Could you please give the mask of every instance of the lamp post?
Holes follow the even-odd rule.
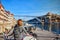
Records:
[[[49,18],[50,22],[49,30],[51,33],[51,22],[52,24],[51,19],[51,15]]]

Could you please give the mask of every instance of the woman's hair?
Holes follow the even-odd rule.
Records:
[[[17,23],[19,26],[19,21],[22,21],[22,19],[18,19]]]
[[[22,21],[22,19],[18,19],[18,21]]]
[[[7,30],[9,29],[5,28],[6,31],[9,31]]]
[[[29,27],[29,31],[31,31],[32,27]]]

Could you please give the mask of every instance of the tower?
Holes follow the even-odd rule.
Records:
[[[4,10],[4,8],[1,2],[1,0],[0,1],[0,9]]]
[[[0,1],[0,10],[1,8],[1,0]]]
[[[0,0],[0,4],[1,4],[1,0]]]

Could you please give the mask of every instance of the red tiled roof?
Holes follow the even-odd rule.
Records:
[[[0,3],[0,10],[2,6]]]
[[[2,4],[0,4],[0,10],[1,8],[2,6],[4,8]]]

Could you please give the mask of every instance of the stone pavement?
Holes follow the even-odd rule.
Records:
[[[37,28],[35,32],[38,36],[37,39],[40,40],[54,40],[56,36],[57,35],[52,32],[46,31],[47,30],[42,30],[39,28]],[[59,40],[60,40],[60,39],[59,38]]]
[[[38,36],[37,39],[40,40],[54,40],[56,35],[56,34],[53,33],[48,31],[42,30],[38,28],[37,28],[35,32]],[[0,40],[3,40],[2,36],[4,35],[0,35]],[[60,36],[59,35],[59,37],[60,37]],[[59,38],[59,40],[60,40],[60,39]]]

